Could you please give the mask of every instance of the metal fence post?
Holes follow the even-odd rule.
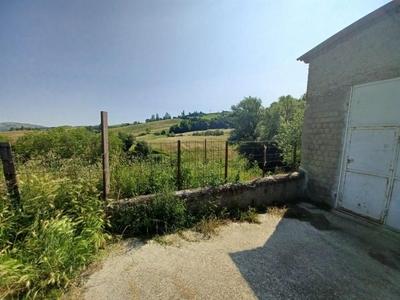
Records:
[[[264,145],[263,158],[263,162],[262,177],[265,177],[266,170],[267,156],[267,147],[268,146]]]
[[[12,154],[11,147],[10,143],[0,142],[0,155],[3,166],[3,170],[6,182],[7,189],[11,199],[12,199],[14,207],[17,208],[20,203],[20,192],[17,183],[16,173],[15,166],[13,160]]]
[[[102,145],[102,155],[103,177],[103,200],[107,200],[109,195],[110,189],[110,181],[109,160],[109,155],[108,134],[108,116],[107,112],[103,111],[101,111],[101,123]]]
[[[179,139],[177,142],[177,161],[178,166],[177,167],[177,186],[178,190],[181,190],[182,188],[181,171],[181,142]]]
[[[296,142],[294,143],[293,154],[292,170],[292,172],[295,172],[296,171],[296,167],[297,153],[296,154],[297,150],[297,144]]]
[[[225,144],[225,167],[224,180],[226,184],[228,181],[228,141],[226,141]]]

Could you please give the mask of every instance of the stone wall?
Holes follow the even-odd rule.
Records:
[[[338,185],[341,160],[349,100],[352,86],[365,83],[400,77],[400,12],[392,12],[383,19],[354,35],[332,49],[311,60],[309,66],[307,94],[307,104],[303,129],[301,168],[307,173],[308,181],[306,195],[315,201],[324,201],[334,207]]]
[[[304,186],[304,175],[296,172],[297,173],[286,174],[271,176],[241,183],[230,184],[214,187],[210,187],[179,191],[175,192],[175,196],[186,200],[190,210],[195,210],[202,207],[205,204],[212,202],[216,208],[236,208],[261,207],[273,204],[282,204],[299,201],[303,199]],[[112,206],[122,208],[125,206],[129,206],[142,201],[150,201],[155,195],[146,195],[130,199],[125,199],[114,202]]]

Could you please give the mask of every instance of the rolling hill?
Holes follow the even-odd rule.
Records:
[[[39,128],[43,129],[47,127],[39,125],[25,123],[11,122],[0,122],[0,132],[9,131],[11,127],[12,128],[22,128],[20,127],[29,128]]]

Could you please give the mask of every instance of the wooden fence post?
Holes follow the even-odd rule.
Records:
[[[225,183],[229,182],[228,181],[228,141],[226,141],[225,144],[225,173],[224,175]]]
[[[103,200],[107,200],[109,195],[110,189],[110,180],[109,159],[109,155],[108,134],[108,116],[107,112],[103,111],[101,111],[101,122],[102,144],[102,163],[103,169]]]
[[[295,172],[296,171],[296,167],[297,153],[296,154],[297,150],[297,143],[294,143],[293,156],[292,168],[292,172]]]
[[[12,154],[11,147],[10,143],[0,142],[0,155],[3,166],[3,170],[6,182],[7,189],[11,199],[12,199],[14,207],[17,208],[20,203],[20,192],[17,183],[16,173],[15,166],[13,160]]]
[[[178,190],[181,190],[182,188],[181,171],[181,142],[179,139],[177,142],[177,165],[178,163],[177,170],[177,186]]]

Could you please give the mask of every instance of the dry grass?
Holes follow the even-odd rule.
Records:
[[[266,213],[272,216],[279,217],[283,217],[288,210],[289,208],[286,206],[281,207],[275,206],[271,206],[273,207],[268,207]]]
[[[209,218],[204,218],[195,226],[193,230],[196,232],[200,233],[203,237],[205,239],[209,239],[214,236],[218,235],[220,231],[220,227],[227,224],[227,220],[220,219],[214,216]]]
[[[140,124],[126,126],[120,127],[111,128],[110,131],[121,132],[134,135],[137,136],[142,133],[146,132],[146,130],[150,130],[150,134],[155,132],[164,130],[169,131],[169,128],[174,125],[178,125],[181,121],[181,119],[170,119],[168,120],[163,120],[152,122]]]
[[[28,131],[8,131],[4,132],[0,132],[0,136],[3,136],[7,138],[12,142],[16,141],[19,137],[23,136],[26,132],[30,132]]]

